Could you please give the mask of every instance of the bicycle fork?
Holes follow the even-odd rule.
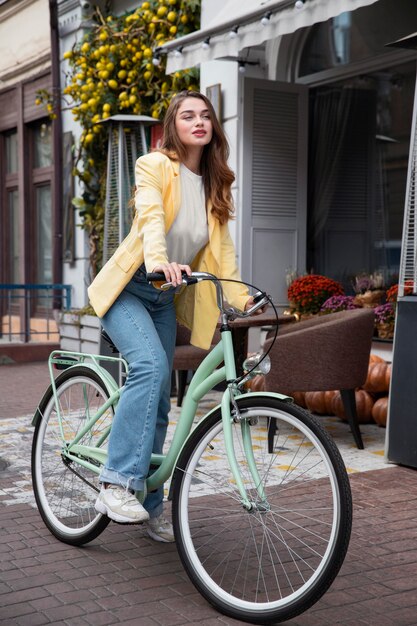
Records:
[[[242,506],[250,512],[257,511],[263,513],[269,511],[269,505],[263,487],[262,480],[259,474],[254,455],[249,420],[241,416],[234,394],[234,390],[229,386],[223,394],[221,405],[221,410],[225,441],[226,451],[231,471],[241,497]],[[243,445],[249,471],[251,475],[257,494],[256,499],[251,498],[247,492],[239,465],[236,459],[233,438],[233,430],[232,426],[233,422],[240,423]]]

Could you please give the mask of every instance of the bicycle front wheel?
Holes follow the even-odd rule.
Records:
[[[336,446],[315,418],[297,406],[266,396],[248,396],[240,398],[238,403],[244,423],[249,429],[256,469],[251,471],[244,447],[242,423],[233,423],[233,436],[236,456],[248,495],[253,505],[251,512],[244,508],[227,460],[220,409],[197,427],[181,454],[175,474],[173,502],[173,521],[178,550],[184,566],[193,583],[206,599],[220,611],[234,618],[258,624],[278,623],[302,613],[321,597],[333,581],[343,562],[349,543],[352,519],[352,504],[349,482],[344,465]],[[272,428],[273,438],[268,443],[268,432]]]
[[[109,522],[109,518],[96,512],[94,505],[99,489],[98,473],[84,467],[79,463],[69,460],[63,453],[64,447],[73,440],[87,422],[103,405],[108,399],[109,395],[101,377],[88,367],[76,366],[63,372],[55,381],[57,393],[58,408],[51,385],[40,403],[40,418],[35,428],[32,449],[32,475],[34,494],[39,511],[47,527],[59,540],[72,545],[82,545],[94,539],[102,532]],[[110,406],[83,437],[79,443],[83,445],[105,447],[114,411]]]

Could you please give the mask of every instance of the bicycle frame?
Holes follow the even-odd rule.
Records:
[[[163,484],[172,474],[181,451],[191,431],[199,402],[213,387],[224,381],[233,381],[236,377],[236,370],[231,329],[222,329],[220,342],[207,355],[194,374],[188,389],[170,447],[166,454],[152,454],[151,465],[158,467],[146,480],[146,490],[143,495]],[[112,376],[99,364],[100,360],[122,361],[126,368],[126,362],[122,359],[70,352],[56,351],[50,354],[49,363],[52,385],[59,421],[62,439],[65,440],[57,393],[51,366],[55,363],[65,364],[69,362],[65,357],[75,357],[79,360],[74,366],[81,363],[99,374],[103,380],[110,396],[97,413],[87,419],[85,424],[72,441],[65,444],[62,451],[63,456],[99,474],[101,469],[98,464],[104,464],[107,458],[107,451],[100,447],[104,442],[110,431],[110,427],[105,431],[96,446],[86,446],[79,443],[84,436],[110,407],[116,406],[123,389],[118,387]],[[257,487],[259,499],[265,501],[265,497],[253,454],[252,443],[249,425],[245,419],[241,419],[239,414],[232,415],[231,407],[237,407],[235,397],[246,395],[230,383],[222,395],[221,410],[225,440],[226,451],[231,471],[242,500],[242,505],[249,510],[253,506],[248,496],[235,455],[232,433],[232,420],[239,420],[241,424],[244,449],[248,464],[254,483]],[[291,400],[286,396],[268,393],[259,395],[273,396],[283,400]],[[223,362],[223,367],[217,367]],[[91,359],[91,363],[85,360]]]

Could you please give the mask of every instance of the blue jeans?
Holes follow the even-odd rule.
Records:
[[[170,405],[171,374],[176,334],[176,319],[174,305],[174,291],[161,291],[148,284],[143,273],[138,271],[102,319],[102,325],[129,364],[129,372],[115,414],[109,439],[107,462],[100,475],[100,481],[139,491],[143,490],[145,480],[149,473],[151,453],[161,454],[166,435]],[[151,517],[157,517],[162,512],[163,486],[147,495],[144,505]]]

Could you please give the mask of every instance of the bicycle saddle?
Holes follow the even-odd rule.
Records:
[[[107,342],[113,354],[114,353],[119,353],[119,351],[118,349],[110,337],[104,329],[102,327],[101,331],[101,335],[103,339]]]

